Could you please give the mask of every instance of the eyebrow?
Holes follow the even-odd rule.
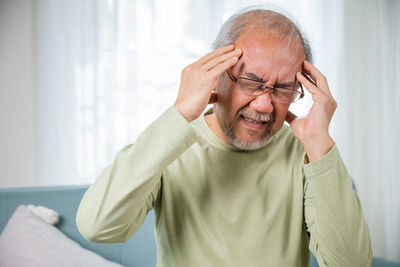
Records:
[[[255,74],[250,72],[246,72],[245,75],[247,75],[249,78],[260,81],[260,82],[264,83],[267,81],[265,81],[261,78],[259,77]]]
[[[295,81],[291,81],[293,82],[283,83],[275,83],[274,87],[293,87],[297,85],[297,82]],[[265,81],[261,78],[255,74],[251,72],[246,72],[245,75],[252,79],[256,80],[262,83],[263,83],[267,82]]]

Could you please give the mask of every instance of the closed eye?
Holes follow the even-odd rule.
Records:
[[[291,82],[289,83],[276,83],[274,87],[277,88],[293,89],[299,84],[296,82]]]
[[[275,88],[274,92],[276,96],[277,95],[287,97],[289,97],[293,95],[294,91],[295,90],[290,89],[280,88]]]

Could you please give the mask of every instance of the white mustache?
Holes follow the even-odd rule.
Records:
[[[253,120],[267,122],[274,122],[274,115],[270,113],[260,113],[252,111],[246,110],[243,110],[239,111],[239,112],[237,116],[239,116],[237,117],[243,116]]]

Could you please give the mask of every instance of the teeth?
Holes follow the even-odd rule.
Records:
[[[256,121],[246,117],[244,117],[245,120],[255,123],[259,124],[263,124],[265,122],[261,121]]]

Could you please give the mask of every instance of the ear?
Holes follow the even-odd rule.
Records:
[[[297,118],[297,116],[291,112],[289,110],[286,115],[286,116],[285,120],[290,124],[291,124],[293,120]]]
[[[217,102],[217,88],[219,87],[219,83],[221,75],[220,76],[219,75],[215,81],[214,85],[213,89],[214,88],[211,92],[210,98],[208,104],[213,104]]]
[[[217,102],[217,95],[216,91],[212,91],[210,97],[208,104],[212,104],[216,102]]]

